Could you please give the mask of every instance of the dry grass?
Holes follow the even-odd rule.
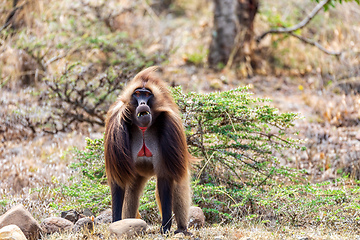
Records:
[[[158,233],[158,228],[153,226],[148,229],[145,235],[136,236],[124,238],[122,239],[137,239],[142,240],[159,239],[169,239],[173,240],[190,239],[214,239],[219,240],[223,239],[230,240],[258,240],[267,239],[271,240],[286,239],[292,239],[296,240],[300,239],[319,240],[323,240],[327,239],[338,240],[354,239],[360,236],[354,232],[340,233],[324,228],[315,228],[289,227],[268,228],[261,225],[252,224],[250,225],[245,223],[243,224],[237,224],[209,227],[205,227],[201,229],[190,229],[194,237],[186,237],[182,234],[170,235],[166,237]],[[95,230],[93,234],[89,235],[85,233],[71,233],[55,234],[42,238],[46,240],[65,239],[82,239],[84,238],[92,240],[107,239],[115,239],[107,230],[108,225],[95,226]]]

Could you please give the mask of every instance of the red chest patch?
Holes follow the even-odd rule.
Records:
[[[152,157],[152,153],[151,152],[146,146],[145,142],[145,138],[144,134],[147,128],[145,127],[139,127],[141,130],[143,134],[143,145],[140,151],[139,151],[137,156],[140,157],[144,157],[144,156],[148,157]]]

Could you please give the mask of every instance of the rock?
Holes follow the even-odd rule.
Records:
[[[90,209],[86,208],[86,210],[85,208],[82,214],[87,217],[95,216]]]
[[[172,238],[169,239],[174,240],[178,240],[189,239],[189,236],[190,238],[195,240],[195,238],[193,238],[193,234],[190,232],[174,232],[174,236],[173,234]]]
[[[24,234],[21,229],[18,226],[14,225],[9,225],[0,229],[0,239],[3,240],[27,240]]]
[[[57,232],[68,231],[73,229],[74,225],[71,221],[60,217],[50,217],[43,220],[40,226],[41,226],[45,234],[51,234]]]
[[[359,142],[360,140],[360,131],[358,131],[355,136],[355,137]]]
[[[17,193],[18,193],[22,192],[25,187],[29,186],[30,183],[28,177],[18,172],[15,172],[13,175],[13,190]]]
[[[91,233],[94,231],[94,223],[93,219],[89,218],[90,217],[86,217],[78,220],[73,227],[73,232],[83,231],[84,230]]]
[[[80,217],[78,212],[72,209],[72,210],[61,212],[61,218],[64,218],[74,223],[76,223],[79,219]]]
[[[42,231],[40,226],[37,222],[32,216],[29,211],[26,210],[23,205],[17,205],[12,208],[0,217],[0,228],[10,225],[17,225],[22,231],[28,240],[29,239],[38,239],[40,236],[41,231]]]
[[[118,238],[124,237],[125,236],[129,237],[134,235],[138,235],[143,233],[147,230],[147,225],[145,221],[144,221],[140,219],[131,218],[127,219],[124,219],[110,224],[109,229],[110,233],[114,235]]]
[[[103,211],[99,214],[100,215],[96,217],[94,222],[96,223],[94,224],[102,224],[111,223],[112,221],[112,210],[110,209],[106,209],[108,210]]]
[[[297,239],[300,240],[309,240],[309,238],[305,236],[298,236]]]
[[[18,155],[23,152],[23,147],[14,147],[13,149],[12,147],[9,151],[10,154],[15,156]]]
[[[189,228],[193,227],[196,228],[200,228],[204,226],[205,222],[205,216],[201,208],[193,206],[191,208],[190,206],[189,217],[189,222],[188,226]]]

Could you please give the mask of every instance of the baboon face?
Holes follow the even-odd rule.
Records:
[[[154,96],[151,91],[145,88],[137,88],[132,95],[132,105],[135,109],[135,111],[133,111],[133,119],[135,124],[140,127],[148,127],[152,124],[153,118],[153,117],[151,109],[153,101]]]

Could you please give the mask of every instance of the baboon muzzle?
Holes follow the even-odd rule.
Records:
[[[141,105],[136,108],[136,114],[137,120],[141,128],[142,127],[148,127],[150,124],[152,120],[152,116],[151,114],[150,107],[147,105]]]

